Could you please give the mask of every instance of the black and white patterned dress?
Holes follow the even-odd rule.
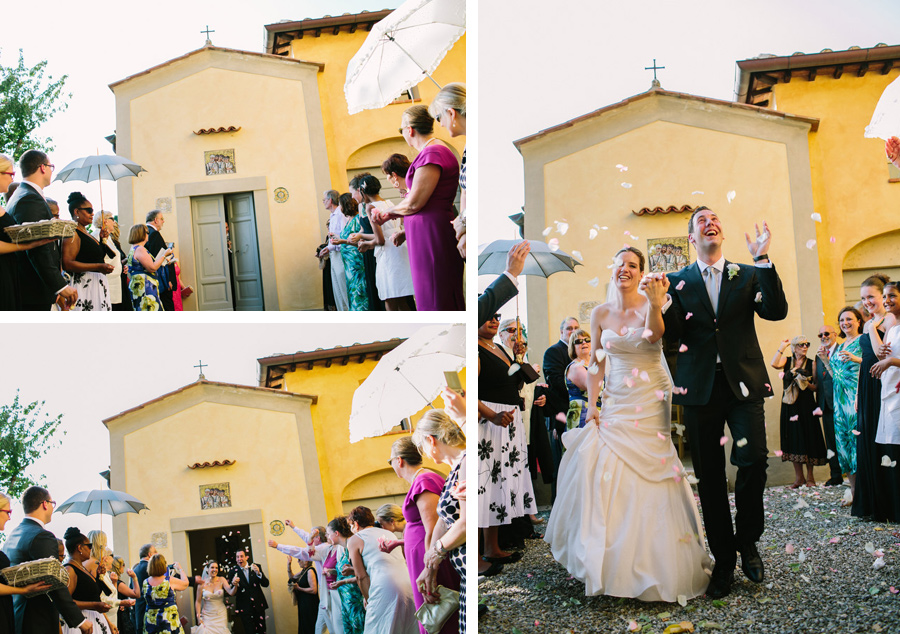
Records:
[[[464,464],[465,453],[459,462],[451,471],[447,478],[440,494],[437,509],[438,515],[448,528],[460,518],[460,502],[452,496],[451,491],[456,485],[459,480],[460,466]],[[459,627],[460,634],[465,634],[465,597],[466,575],[466,543],[450,551],[449,558],[454,570],[460,575],[460,604]]]
[[[514,420],[506,427],[501,427],[482,417],[478,423],[478,502],[479,506],[478,523],[479,528],[498,526],[512,523],[512,519],[537,512],[527,458],[527,439],[519,405],[520,401],[519,390],[522,380],[517,372],[509,377],[509,369],[512,362],[501,347],[499,350],[509,362],[505,362],[479,344],[480,367],[478,385],[480,402],[495,412],[511,412]]]

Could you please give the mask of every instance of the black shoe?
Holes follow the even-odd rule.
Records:
[[[484,560],[492,563],[505,564],[510,564],[518,562],[523,557],[522,552],[516,551],[505,557],[483,557]]]
[[[482,572],[479,572],[479,576],[489,577],[497,575],[502,572],[504,567],[502,563],[491,562],[491,566],[486,570]]]
[[[826,487],[842,485],[843,483],[843,477],[833,477],[824,483]]]
[[[747,578],[755,583],[761,583],[764,578],[764,569],[762,560],[757,549],[756,544],[750,544],[741,550],[741,568]]]
[[[706,591],[706,595],[712,599],[719,599],[728,595],[731,591],[731,587],[734,579],[733,570],[731,570],[717,574],[719,567],[717,566],[713,573],[709,584]]]

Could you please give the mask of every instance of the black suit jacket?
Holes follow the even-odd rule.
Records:
[[[815,381],[816,385],[817,403],[821,409],[833,410],[833,380],[830,372],[825,371],[825,363],[820,357],[815,357],[816,371]]]
[[[565,382],[565,371],[570,362],[567,344],[560,340],[546,350],[543,358],[542,369],[548,385],[546,404],[543,409],[547,416],[555,421],[550,424],[558,424],[557,430],[565,430],[565,424],[554,419],[558,414],[567,412],[569,404],[568,392]]]
[[[84,621],[84,616],[75,604],[67,588],[61,588],[47,594],[43,594],[27,599],[20,595],[15,595],[13,600],[17,632],[32,634],[58,634],[60,615],[70,627],[76,627]],[[27,516],[9,535],[3,548],[13,566],[29,561],[58,556],[58,546],[56,537]]]
[[[16,253],[19,291],[22,297],[22,303],[31,305],[46,304],[48,309],[55,302],[57,292],[67,285],[61,271],[61,254],[58,240],[49,244],[26,251]],[[23,182],[16,190],[9,203],[7,211],[18,224],[52,219],[49,207],[41,194],[28,182]]]
[[[236,568],[236,574],[240,576],[240,580],[235,597],[236,608],[240,611],[255,611],[262,612],[269,608],[262,587],[269,587],[269,581],[260,567],[261,577],[258,577],[248,566],[249,574],[249,585],[240,568]]]
[[[513,297],[518,294],[518,289],[505,273],[499,276],[478,298],[478,326],[479,328],[506,303]]]
[[[672,304],[663,315],[667,339],[680,341],[688,349],[678,354],[675,385],[687,389],[687,394],[674,394],[674,403],[689,406],[705,405],[710,399],[715,378],[716,356],[720,356],[725,375],[731,389],[739,400],[764,398],[773,394],[764,360],[755,330],[755,316],[772,321],[784,320],[789,309],[780,280],[774,267],[767,268],[740,264],[737,274],[730,279],[728,267],[731,263],[726,260],[721,279],[718,310],[714,313],[705,284],[696,262],[681,271],[669,275]],[[746,387],[748,394],[744,396],[741,383]],[[757,294],[761,294],[761,302],[756,302]]]
[[[152,259],[155,259],[158,253],[167,248],[167,244],[162,235],[156,228],[151,225],[147,225],[149,237],[145,247]],[[160,279],[160,292],[169,292],[168,283],[171,282],[174,288],[176,281],[176,277],[174,264],[168,264],[158,270],[158,275]]]

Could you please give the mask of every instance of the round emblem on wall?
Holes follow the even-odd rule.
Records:
[[[281,536],[284,532],[285,528],[285,524],[280,520],[275,520],[270,523],[270,533],[274,536]]]
[[[274,190],[274,198],[277,203],[282,203],[286,202],[289,198],[289,192],[284,187],[280,187]]]

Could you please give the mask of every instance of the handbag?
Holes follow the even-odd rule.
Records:
[[[415,615],[417,619],[423,626],[428,634],[437,634],[453,613],[459,609],[459,592],[439,585],[437,589],[440,599],[438,603],[423,603],[416,611]]]
[[[181,294],[183,300],[188,298],[191,297],[194,292],[194,290],[191,285],[183,288],[182,287]]]

